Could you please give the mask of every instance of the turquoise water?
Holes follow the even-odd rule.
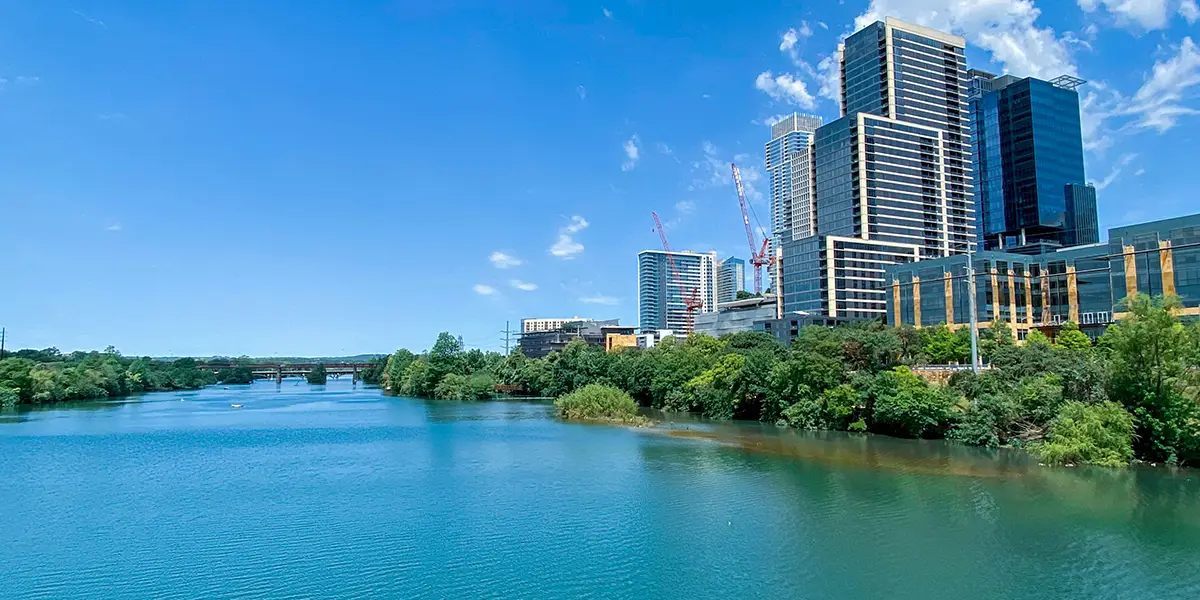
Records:
[[[1146,468],[1126,472],[1041,468],[1017,452],[986,452],[939,443],[802,433],[749,424],[712,425],[684,419],[649,430],[556,422],[547,403],[441,403],[381,397],[378,391],[335,381],[323,389],[289,382],[149,395],[135,401],[0,415],[0,598],[872,598],[1199,598],[1200,586],[1200,473]]]

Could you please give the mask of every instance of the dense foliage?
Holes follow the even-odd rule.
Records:
[[[111,346],[102,352],[73,352],[65,355],[55,348],[40,350],[23,350],[7,355],[0,363],[0,405],[37,404],[126,396],[140,392],[199,388],[216,382],[217,378],[212,372],[199,369],[192,358],[183,358],[171,361],[156,361],[148,357],[140,358],[123,357]]]
[[[218,382],[224,384],[236,385],[253,383],[254,379],[253,373],[248,367],[242,366],[235,366],[235,367],[219,370],[216,376]]]
[[[1182,324],[1175,314],[1175,299],[1130,298],[1128,316],[1095,344],[1073,324],[1064,325],[1053,340],[1034,330],[1021,345],[1014,343],[1011,329],[999,321],[981,330],[979,349],[989,368],[977,377],[966,369],[955,372],[947,385],[922,366],[970,362],[970,336],[964,327],[890,328],[874,323],[833,328],[807,327],[788,349],[765,333],[747,332],[715,338],[699,335],[667,340],[650,349],[624,348],[611,352],[577,341],[543,359],[463,350],[456,338],[443,332],[431,350],[419,356],[402,349],[387,359],[382,382],[395,394],[452,399],[475,399],[490,396],[495,384],[513,386],[530,395],[559,398],[595,384],[621,389],[639,406],[675,411],[693,411],[715,419],[751,419],[805,428],[869,432],[912,438],[947,438],[971,445],[1032,447],[1049,462],[1127,464],[1131,458],[1177,464],[1200,465],[1200,326]],[[1129,418],[1129,435],[1115,405]]]
[[[555,400],[555,406],[560,417],[564,419],[590,420],[634,424],[645,424],[648,420],[639,414],[637,405],[629,394],[612,386],[599,384],[590,384]]]
[[[305,375],[307,382],[311,385],[326,385],[328,378],[327,368],[322,363],[318,363]]]

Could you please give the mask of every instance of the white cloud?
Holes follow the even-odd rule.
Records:
[[[584,303],[611,306],[621,303],[619,299],[611,296],[599,295],[594,295],[592,296],[579,297],[579,300]]]
[[[1200,5],[1198,5],[1196,0],[1183,0],[1179,8],[1179,13],[1187,21],[1189,25],[1194,24],[1200,17]]]
[[[584,245],[574,239],[574,235],[578,233],[589,226],[588,221],[580,216],[573,216],[570,223],[559,230],[558,236],[556,241],[549,250],[551,255],[567,260],[572,259],[584,251]]]
[[[621,166],[621,171],[629,171],[636,167],[640,154],[639,144],[640,140],[637,134],[635,134],[623,144],[623,149],[627,159]]]
[[[760,121],[752,121],[753,124],[758,125],[760,124],[769,127],[782,120],[791,117],[793,113],[783,113],[770,116]]]
[[[1132,153],[1127,153],[1120,158],[1113,166],[1109,173],[1102,181],[1092,183],[1098,191],[1108,187],[1118,179],[1125,167],[1138,157],[1138,154]]]
[[[1136,176],[1141,176],[1141,175],[1145,174],[1146,170],[1144,168],[1140,168],[1133,174]]]
[[[1036,22],[1041,13],[1032,0],[872,0],[867,10],[855,20],[855,31],[887,16],[891,16],[942,31],[948,31],[964,36],[969,43],[989,52],[994,60],[1011,74],[1049,79],[1065,74],[1076,75],[1076,68],[1071,59],[1065,43],[1056,36],[1053,28],[1037,26]]]
[[[676,203],[675,206],[676,211],[683,214],[690,214],[695,211],[696,206],[694,201],[688,200],[681,200]]]
[[[817,22],[818,26],[823,29],[828,30],[829,26],[824,22]]]
[[[656,150],[660,153],[669,156],[673,154],[673,150],[665,143],[659,141],[656,145]]]
[[[1168,4],[1167,0],[1078,0],[1078,5],[1086,12],[1094,12],[1102,6],[1110,14],[1114,16],[1118,24],[1124,26],[1134,25],[1144,30],[1153,30],[1165,28],[1169,22]],[[1181,7],[1180,14],[1184,13]]]
[[[602,12],[605,18],[609,19],[613,19],[613,14],[609,9],[602,7]]]
[[[1152,128],[1162,133],[1175,126],[1180,116],[1200,114],[1198,110],[1183,105],[1184,92],[1189,88],[1200,84],[1200,52],[1191,37],[1185,37],[1178,48],[1178,53],[1173,57],[1165,61],[1156,61],[1151,76],[1135,94],[1124,112],[1138,117],[1137,126],[1145,128]]]
[[[812,36],[812,30],[806,21],[802,21],[800,28],[790,28],[782,35],[779,50],[788,54],[794,63],[802,62],[799,56],[799,50],[796,46],[800,40],[806,39]]]
[[[15,85],[22,85],[31,86],[36,85],[40,83],[40,77],[36,76],[17,76],[14,80]]]
[[[709,99],[711,98],[711,94],[705,93],[704,93],[700,96],[704,99]]]
[[[755,184],[762,178],[761,172],[753,165],[754,161],[749,154],[736,154],[730,158],[721,157],[718,147],[706,140],[702,144],[702,159],[691,164],[692,171],[703,175],[693,179],[687,188],[688,191],[702,190],[725,186],[733,186],[731,163],[738,163],[742,178],[744,191],[748,199],[754,201],[762,201],[764,197]]]
[[[786,73],[776,76],[770,71],[764,71],[758,75],[755,81],[755,88],[764,92],[774,99],[790,102],[806,109],[813,109],[815,105],[815,99],[809,92],[805,83],[792,75]]]
[[[505,269],[516,267],[524,264],[524,261],[515,256],[499,251],[495,251],[489,256],[489,260],[496,268]]]
[[[122,227],[119,223],[115,223],[105,227],[105,231],[114,232],[121,231]]]
[[[497,290],[490,286],[483,284],[477,284],[473,286],[473,291],[477,294],[484,296],[492,296],[497,294]]]
[[[534,283],[526,282],[517,279],[509,280],[510,285],[515,289],[528,292],[537,290],[538,286]]]
[[[587,93],[586,88],[582,85],[576,85],[576,92],[580,99],[582,100],[586,99]]]

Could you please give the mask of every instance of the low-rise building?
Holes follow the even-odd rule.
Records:
[[[522,319],[521,324],[522,324],[521,333],[530,333],[548,331],[554,331],[562,328],[566,324],[572,322],[589,320],[581,317],[575,317],[571,318],[536,318]]]
[[[756,321],[775,319],[778,315],[776,297],[772,295],[728,302],[719,304],[716,312],[696,314],[694,320],[694,332],[715,337],[729,334],[754,330]]]
[[[621,326],[618,319],[600,321],[594,320],[578,320],[565,323],[555,330],[547,331],[536,331],[522,334],[519,345],[521,352],[529,358],[542,358],[555,351],[561,351],[571,342],[577,339],[581,339],[590,345],[607,348],[610,336],[632,336],[637,328]]]
[[[1006,323],[1019,340],[1031,329],[1053,330],[1067,321],[1076,322],[1084,332],[1095,338],[1125,311],[1124,299],[1135,293],[1155,296],[1167,294],[1181,297],[1184,316],[1200,316],[1200,214],[1110,229],[1107,242],[1030,255],[988,251],[974,253],[976,318],[983,328],[998,320]],[[966,254],[891,266],[886,269],[887,322],[894,325],[929,326],[945,324],[955,329],[970,321],[970,297]]]

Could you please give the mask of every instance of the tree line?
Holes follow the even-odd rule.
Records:
[[[41,404],[81,400],[121,397],[141,392],[195,389],[218,382],[218,375],[198,368],[195,359],[183,358],[170,361],[157,361],[148,357],[136,358],[122,356],[111,346],[102,352],[73,352],[65,354],[54,348],[39,350],[21,350],[7,355],[0,363],[0,406],[9,407],[25,404]]]
[[[391,394],[461,400],[493,397],[497,384],[517,387],[531,395],[559,398],[590,385],[611,386],[629,395],[639,406],[672,411],[693,411],[714,419],[760,420],[799,428],[869,432],[909,438],[944,438],[972,445],[1024,447],[1051,463],[1093,463],[1119,467],[1135,459],[1172,464],[1200,465],[1200,326],[1182,323],[1177,316],[1178,298],[1129,298],[1129,316],[1110,327],[1095,344],[1072,323],[1064,326],[1053,342],[1036,329],[1022,343],[1014,345],[1011,330],[1001,321],[981,330],[980,351],[989,367],[976,377],[969,369],[954,373],[947,385],[933,385],[913,371],[926,364],[970,363],[970,340],[967,328],[893,328],[870,322],[833,328],[805,327],[787,349],[765,332],[744,332],[716,338],[700,335],[665,340],[651,349],[626,348],[611,352],[576,341],[542,359],[529,359],[517,351],[507,356],[463,348],[454,336],[443,332],[429,351],[418,355],[401,349],[383,361],[377,381]]]

